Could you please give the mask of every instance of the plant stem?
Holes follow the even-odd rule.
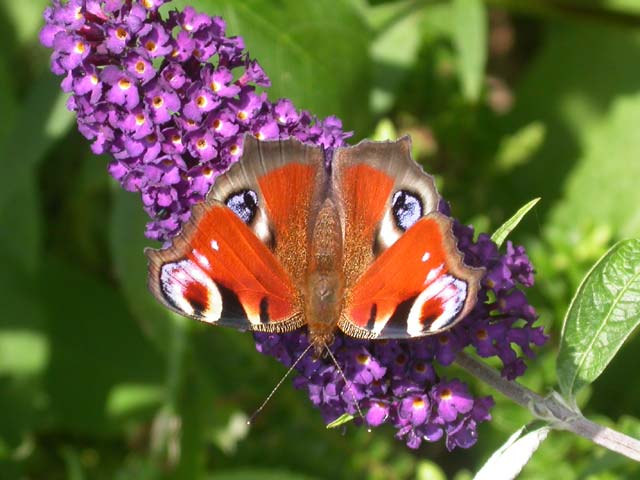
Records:
[[[544,397],[513,381],[506,380],[495,370],[484,363],[465,353],[460,353],[456,358],[456,363],[468,372],[515,402],[531,411],[534,416],[549,423],[553,428],[567,430],[590,440],[599,445],[636,461],[640,462],[640,441],[619,432],[586,419],[577,408],[569,406],[556,391]]]

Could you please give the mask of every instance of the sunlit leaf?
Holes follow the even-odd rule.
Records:
[[[368,19],[373,23],[378,25],[376,37],[371,46],[370,53],[373,63],[374,88],[371,94],[373,108],[377,112],[383,112],[391,108],[397,91],[415,63],[421,43],[421,21],[428,9],[429,5],[418,6],[415,2],[394,2],[371,7],[368,12]]]
[[[335,428],[345,424],[351,421],[355,418],[352,414],[344,413],[339,417],[335,420],[326,425],[327,430],[328,429]]]
[[[514,168],[527,162],[543,143],[546,133],[546,129],[543,123],[536,121],[524,126],[513,134],[504,138],[499,147],[496,157],[495,168],[499,171],[504,173]]]
[[[580,389],[595,380],[603,371],[640,322],[640,239],[621,241],[600,259],[584,279],[572,301],[564,321],[557,366],[558,382],[566,399],[572,400]]]
[[[487,52],[487,17],[486,8],[481,0],[454,0],[453,4],[454,24],[454,41],[458,54],[459,72],[465,97],[470,101],[474,102],[478,100],[483,87]]]
[[[549,426],[543,425],[530,429],[525,426],[516,431],[489,459],[477,473],[473,480],[510,480],[514,479],[528,462],[537,449],[546,438],[550,430]]]
[[[428,460],[423,460],[416,466],[416,471],[415,480],[445,480],[447,479],[446,475],[440,466],[438,466],[435,462]]]
[[[106,407],[107,413],[113,417],[123,417],[144,409],[159,405],[164,398],[165,393],[163,388],[156,384],[123,383],[114,386],[109,392]]]
[[[522,207],[510,218],[505,222],[492,234],[491,239],[500,247],[509,235],[517,226],[528,212],[540,201],[540,198],[535,198]]]

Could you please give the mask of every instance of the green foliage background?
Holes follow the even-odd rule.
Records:
[[[448,453],[440,442],[411,452],[384,427],[370,433],[347,426],[344,432],[327,429],[304,395],[286,382],[249,432],[243,423],[281,377],[284,367],[256,352],[250,335],[205,327],[168,315],[145,290],[144,216],[138,197],[122,191],[106,174],[107,159],[93,156],[65,109],[56,78],[48,71],[48,52],[36,42],[45,0],[0,0],[0,328],[0,478],[95,479],[207,478],[211,480],[356,478],[371,479],[467,479],[510,434],[531,419],[529,414],[498,395],[492,423],[481,426],[479,443],[471,450]],[[436,178],[455,215],[489,233],[534,196],[543,198],[511,237],[527,246],[539,275],[531,297],[551,338],[522,381],[542,394],[555,384],[555,361],[562,318],[584,272],[617,240],[640,234],[640,4],[635,0],[464,0],[438,1],[310,0],[179,0],[175,6],[191,5],[227,20],[230,33],[242,35],[273,81],[270,98],[286,97],[321,116],[336,114],[357,139],[412,134],[417,158]],[[553,432],[521,475],[526,479],[597,479],[640,478],[640,469],[628,461],[565,433]],[[638,339],[632,338],[603,375],[579,397],[587,415],[640,437],[640,386],[633,367],[640,361]],[[470,379],[476,394],[492,393]]]

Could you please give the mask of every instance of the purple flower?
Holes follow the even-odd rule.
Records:
[[[146,230],[147,237],[167,242],[190,217],[190,207],[203,199],[216,178],[241,156],[243,136],[248,133],[262,139],[295,137],[301,141],[323,147],[329,154],[349,137],[338,117],[316,118],[310,112],[297,110],[290,100],[268,101],[266,93],[256,93],[256,86],[266,87],[271,83],[260,65],[246,53],[242,37],[226,37],[224,20],[196,12],[193,8],[172,12],[164,19],[157,9],[168,0],[125,2],[118,0],[54,0],[44,14],[45,24],[40,34],[42,44],[52,49],[51,70],[62,77],[62,88],[71,94],[67,106],[76,113],[79,131],[90,141],[93,152],[111,154],[108,171],[126,190],[140,193],[144,209],[151,218]],[[475,444],[477,424],[490,420],[491,397],[473,398],[466,385],[458,380],[444,380],[438,375],[439,367],[449,365],[464,348],[473,347],[482,357],[498,357],[503,363],[502,375],[513,380],[527,368],[520,353],[533,357],[532,346],[540,346],[547,340],[540,326],[535,328],[536,312],[529,304],[522,289],[532,286],[534,271],[523,248],[507,242],[505,254],[501,254],[488,235],[482,234],[475,241],[473,229],[454,221],[454,233],[467,264],[486,268],[476,306],[463,321],[444,333],[411,341],[364,341],[337,334],[332,349],[345,377],[329,358],[304,357],[296,366],[295,388],[303,389],[328,422],[345,413],[359,415],[358,404],[368,425],[392,424],[398,437],[412,448],[444,438],[448,449]],[[290,367],[309,344],[304,330],[279,335],[255,333],[256,349]],[[448,204],[441,202],[440,212],[450,216]]]
[[[436,410],[439,416],[446,421],[450,422],[456,419],[459,414],[464,414],[469,412],[473,406],[473,400],[468,391],[467,387],[461,382],[456,380],[449,382],[442,381],[433,388],[431,392],[431,397],[435,400],[436,406]]]
[[[374,427],[378,426],[382,424],[388,419],[390,410],[388,403],[380,400],[373,400],[370,405],[365,416],[365,420],[367,424]]]
[[[52,49],[51,66],[53,72],[63,76],[63,90],[72,93],[67,106],[77,113],[78,129],[89,140],[94,153],[109,153],[115,160],[109,164],[109,172],[128,190],[141,192],[145,200],[144,206],[151,219],[146,231],[147,237],[164,241],[176,234],[182,223],[189,218],[191,205],[201,200],[217,175],[240,157],[245,132],[264,139],[294,136],[305,141],[334,146],[342,145],[348,136],[337,119],[322,121],[305,112],[298,112],[289,101],[278,102],[278,112],[264,94],[255,93],[256,86],[269,86],[269,80],[259,64],[249,56],[240,37],[227,37],[225,22],[220,18],[200,13],[192,8],[171,12],[163,19],[157,11],[167,0],[142,0],[135,2],[84,0],[54,0],[44,14],[45,24],[40,34],[42,44]],[[151,166],[160,160],[178,155],[185,157],[175,163],[181,188],[170,187],[165,176],[147,178]],[[168,186],[178,192],[167,196]],[[282,112],[282,105],[287,105],[287,112]]]

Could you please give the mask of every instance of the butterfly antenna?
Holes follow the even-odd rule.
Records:
[[[358,401],[356,397],[356,393],[353,387],[353,383],[348,381],[344,373],[332,352],[326,344],[324,344],[326,350],[333,361],[340,375],[353,396],[354,402],[359,415],[366,424],[366,421],[361,409]],[[367,428],[367,432],[371,432],[371,428]]]
[[[259,407],[250,417],[247,421],[247,425],[251,425],[256,416],[260,413],[269,401],[285,380],[295,368],[305,355],[306,355],[313,345],[314,344],[310,344],[298,357],[283,376],[263,402]]]

